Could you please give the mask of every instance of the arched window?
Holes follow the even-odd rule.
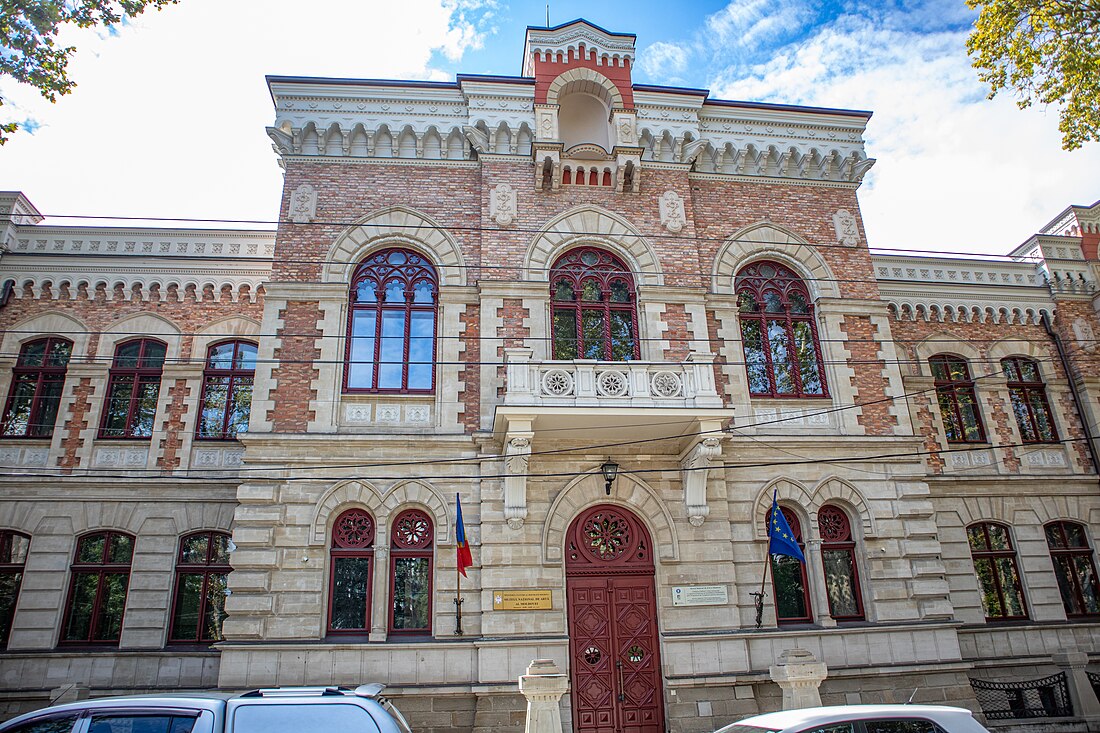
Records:
[[[1008,381],[1007,385],[1010,393],[1012,406],[1019,428],[1024,443],[1047,443],[1058,442],[1058,437],[1046,395],[1045,388],[1037,364],[1029,359],[1018,357],[1011,357],[1001,360],[1002,369]]]
[[[771,555],[772,581],[777,620],[779,624],[802,623],[810,623],[813,619],[812,609],[808,589],[808,580],[804,563],[793,557],[782,555]],[[793,511],[785,507],[779,507],[804,555],[805,549],[800,521]]]
[[[735,285],[750,394],[761,397],[826,397],[827,393],[823,363],[809,291],[800,277],[789,268],[776,262],[762,261],[744,266],[736,276]]]
[[[983,606],[987,620],[1003,620],[1026,619],[1028,615],[1015,553],[1008,527],[1003,525],[989,522],[982,522],[967,527],[968,540],[978,580]]]
[[[1046,525],[1045,532],[1065,610],[1068,617],[1083,617],[1100,615],[1100,591],[1092,552],[1083,525],[1074,522],[1058,521]]]
[[[356,508],[344,511],[333,524],[330,554],[329,612],[328,627],[329,633],[366,633],[370,631],[371,619],[370,609],[374,559],[375,524],[372,516],[364,510]]]
[[[948,443],[985,442],[984,429],[976,398],[974,386],[966,361],[958,357],[944,354],[931,357],[930,362],[940,411]]]
[[[591,359],[610,361],[625,361],[639,358],[635,284],[628,267],[614,255],[593,247],[582,247],[566,252],[555,261],[550,275],[552,308],[552,358],[560,360]]]
[[[391,596],[390,633],[431,633],[433,543],[433,524],[431,519],[423,510],[409,509],[399,514],[392,528],[391,565]]]
[[[152,339],[138,339],[125,342],[116,347],[109,383],[100,437],[109,438],[149,438],[152,434],[166,349],[166,344]]]
[[[197,438],[202,439],[233,439],[240,433],[247,432],[253,389],[257,348],[256,344],[240,341],[228,341],[210,346],[208,350],[203,386]]]
[[[34,340],[23,345],[12,373],[12,380],[0,433],[5,437],[47,438],[51,436],[56,420],[63,388],[67,366],[71,355],[72,342],[58,337],[50,337]]]
[[[837,506],[827,505],[818,510],[818,528],[822,540],[821,551],[826,590],[831,616],[838,620],[860,620],[864,618],[854,540],[848,515]]]
[[[434,387],[434,363],[436,308],[438,289],[435,269],[422,255],[406,249],[386,249],[374,253],[358,267],[352,279],[349,314],[349,334],[346,358],[345,389],[350,392],[430,393]]]
[[[6,647],[12,623],[30,543],[30,538],[24,534],[9,530],[0,530],[0,648]]]
[[[71,568],[71,580],[61,638],[61,643],[119,643],[128,588],[134,541],[132,536],[116,532],[106,531],[84,535],[78,539],[76,552]]]
[[[227,576],[231,569],[229,562],[229,535],[223,532],[205,531],[187,535],[181,539],[177,558],[175,595],[169,640],[173,642],[212,643],[222,641],[222,624],[227,614],[224,609],[227,587]]]

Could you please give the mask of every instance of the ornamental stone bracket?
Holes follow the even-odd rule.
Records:
[[[724,435],[708,435],[709,431],[720,428],[720,423],[707,421],[700,423],[700,433],[706,435],[687,450],[680,456],[686,510],[689,523],[694,526],[701,526],[708,515],[710,510],[707,500],[707,485],[709,470],[713,465],[713,459],[721,455]]]
[[[521,528],[528,513],[526,491],[527,473],[531,451],[531,441],[534,433],[529,430],[509,430],[505,440],[504,516],[510,529],[517,530]]]

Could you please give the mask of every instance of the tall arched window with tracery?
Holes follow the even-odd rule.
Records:
[[[342,513],[333,524],[330,554],[329,611],[328,630],[332,633],[366,633],[370,631],[371,618],[370,609],[374,559],[375,525],[373,517],[365,509],[353,508]]]
[[[947,354],[932,356],[929,360],[946,437],[948,443],[970,442],[985,442],[985,434],[974,386],[966,361],[959,357]]]
[[[580,247],[564,253],[555,262],[551,271],[552,357],[559,360],[592,359],[611,361],[626,361],[640,358],[638,335],[635,283],[628,267],[618,258],[606,251],[595,247]]]
[[[987,620],[992,621],[1026,619],[1028,615],[1016,554],[1008,526],[992,522],[980,522],[967,527],[968,540],[976,573],[983,606]]]
[[[394,522],[391,530],[392,540],[390,553],[391,579],[390,632],[395,634],[406,633],[431,633],[431,621],[432,573],[434,552],[432,519],[424,512],[418,509],[408,509],[401,513]]]
[[[759,397],[793,397],[814,398],[828,395],[821,352],[810,294],[803,280],[790,268],[772,261],[759,261],[745,266],[736,274],[735,285],[750,394]]]
[[[1066,615],[1071,618],[1100,617],[1100,589],[1092,552],[1083,524],[1067,521],[1056,521],[1045,526],[1045,533]]]
[[[1037,363],[1032,360],[1021,357],[1010,357],[1001,360],[1002,369],[1006,378],[1012,406],[1024,443],[1037,443],[1058,442],[1058,437],[1042,378]]]
[[[821,550],[826,592],[831,616],[837,620],[862,620],[864,615],[855,550],[856,546],[847,512],[833,505],[825,505],[818,510],[818,527],[822,542]]]
[[[392,248],[374,252],[356,269],[351,284],[345,378],[345,390],[349,392],[430,393],[434,390],[434,364],[438,279],[435,269],[425,257],[409,249]]]
[[[67,368],[73,345],[71,341],[56,336],[33,340],[23,345],[12,373],[12,380],[0,433],[4,437],[48,438],[52,435],[59,407]]]
[[[813,616],[805,563],[794,557],[783,555],[771,555],[771,562],[773,594],[778,624],[807,623],[812,622]],[[795,513],[787,507],[779,507],[804,555],[805,545],[800,521]]]

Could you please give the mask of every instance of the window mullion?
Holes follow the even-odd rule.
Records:
[[[405,311],[404,321],[402,353],[403,354],[402,365],[401,391],[408,391],[409,359],[411,335],[411,324],[413,311],[411,303],[411,294],[406,293],[405,298],[404,313]]]
[[[803,382],[801,372],[801,362],[799,358],[797,343],[795,336],[793,320],[788,305],[784,313],[784,326],[789,343],[788,353],[791,361],[791,372],[793,376],[795,390],[795,394],[800,397],[805,395],[803,387]]]
[[[379,382],[381,374],[381,356],[383,341],[383,334],[382,330],[383,316],[385,308],[383,303],[379,302],[374,306],[376,319],[374,333],[375,337],[374,342],[374,349],[372,375],[372,379],[368,389],[375,392],[379,391]]]
[[[772,350],[768,325],[768,320],[764,314],[760,314],[757,318],[754,313],[753,319],[758,321],[761,338],[761,344],[765,359],[765,365],[769,388],[768,395],[773,397],[777,395],[777,385],[772,357]],[[745,336],[742,332],[742,340]]]

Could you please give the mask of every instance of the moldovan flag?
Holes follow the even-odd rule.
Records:
[[[456,531],[457,565],[459,573],[466,577],[466,568],[473,564],[471,551],[466,536],[465,532],[459,495],[456,492],[456,506],[457,510]]]

